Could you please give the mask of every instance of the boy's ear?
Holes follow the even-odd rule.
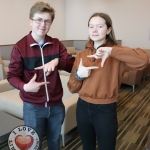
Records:
[[[32,20],[30,18],[29,21],[30,26],[32,26]]]

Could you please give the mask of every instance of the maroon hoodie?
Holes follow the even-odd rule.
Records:
[[[11,85],[20,90],[20,96],[23,101],[28,102],[41,107],[45,107],[54,105],[58,103],[62,100],[63,92],[63,91],[60,78],[58,71],[59,70],[64,70],[70,73],[74,62],[74,57],[67,53],[66,49],[61,42],[57,39],[46,35],[44,45],[41,47],[36,43],[32,37],[31,32],[14,45],[11,55],[11,58],[9,66],[9,70],[7,78]],[[23,88],[24,84],[28,83],[34,75],[36,73],[37,75],[36,82],[49,82],[51,83],[46,85],[41,86],[38,92],[25,92]],[[39,67],[49,62],[56,58],[60,58],[59,61],[59,65],[55,68],[56,69],[49,74],[51,75],[46,76],[46,81],[44,80],[44,74],[43,69],[39,70],[35,70],[34,68]],[[42,60],[43,57],[43,62]]]

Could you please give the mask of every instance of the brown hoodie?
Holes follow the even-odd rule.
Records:
[[[135,49],[132,49],[128,47],[124,47],[116,45],[117,46],[113,46],[111,44],[107,43],[106,43],[100,47],[111,47],[113,48],[110,55],[106,60],[103,67],[101,67],[101,59],[87,58],[89,57],[86,56],[95,54],[96,50],[93,47],[93,43],[88,43],[87,45],[87,49],[84,50],[77,55],[72,70],[70,78],[68,82],[68,87],[71,93],[78,93],[80,98],[90,103],[97,104],[109,104],[117,101],[118,92],[120,87],[121,82],[123,73],[124,73],[126,66],[128,66],[136,70],[140,70],[144,69],[147,65],[149,60],[147,55],[144,51],[139,48]],[[82,60],[83,66],[87,67],[92,66],[97,66],[100,68],[91,70],[91,75],[83,80],[78,80],[75,76],[75,70],[78,70],[78,67],[80,62],[80,58],[82,58]]]

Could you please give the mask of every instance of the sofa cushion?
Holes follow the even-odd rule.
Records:
[[[9,70],[9,68],[8,67],[4,67],[4,70],[6,77]]]
[[[23,114],[23,103],[19,95],[19,90],[15,89],[13,89],[13,87],[8,84],[11,87],[8,87],[8,91],[5,92],[1,91],[0,96],[0,110],[4,111],[5,112],[13,115],[19,118],[22,118]],[[74,95],[75,94],[73,94],[68,90],[67,83],[69,79],[69,76],[60,75],[61,80],[63,88],[63,96],[62,100],[65,101],[65,99],[66,99]],[[3,81],[1,81],[1,85],[3,82]],[[7,81],[5,80],[4,80],[5,83]]]
[[[7,76],[7,72],[9,71],[9,66],[8,68],[10,61],[11,60],[3,60],[4,68],[5,75]]]
[[[76,51],[74,47],[66,47],[68,53],[71,54],[76,54]]]
[[[8,83],[7,79],[3,79],[5,80],[1,80],[0,83],[0,93],[3,92],[7,91],[15,89],[14,88],[14,87]]]
[[[3,60],[3,63],[5,67],[8,67],[10,62],[10,60]]]
[[[59,74],[61,75],[70,76],[70,73],[63,70],[59,70]]]
[[[14,90],[10,90],[5,92],[0,93],[0,110],[1,110],[7,113],[22,119],[23,117],[23,103],[19,96],[19,90],[16,89],[12,89]]]

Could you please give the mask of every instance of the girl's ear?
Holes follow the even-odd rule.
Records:
[[[112,28],[113,27],[109,27],[107,30],[107,35],[111,32]]]

